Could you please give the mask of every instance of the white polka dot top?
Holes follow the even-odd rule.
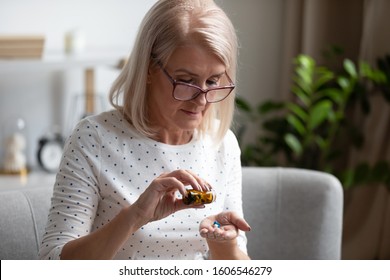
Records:
[[[202,219],[225,210],[237,211],[242,216],[240,150],[234,134],[229,130],[221,146],[216,147],[209,138],[197,136],[189,143],[184,145],[168,145],[140,136],[118,112],[114,110],[83,119],[76,127],[65,145],[63,157],[54,187],[51,207],[39,254],[40,259],[59,259],[63,246],[68,242],[95,231],[110,221],[122,208],[132,204],[157,176],[164,172],[168,172],[178,169],[191,170],[211,184],[217,193],[216,202],[209,204],[203,209],[191,209],[179,211],[161,220],[147,224],[131,235],[116,255],[114,259],[198,259],[204,257],[208,250],[206,241],[199,235],[199,225]],[[239,247],[246,253],[246,237],[241,231],[238,240]]]

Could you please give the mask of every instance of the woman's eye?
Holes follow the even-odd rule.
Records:
[[[205,83],[207,83],[207,85],[211,87],[215,87],[219,85],[218,81],[209,80]]]
[[[178,79],[179,82],[190,84],[193,84],[193,80],[191,79]]]

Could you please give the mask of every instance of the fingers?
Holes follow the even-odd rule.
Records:
[[[178,189],[180,193],[184,196],[186,196],[186,190],[185,186],[190,186],[194,189],[200,191],[207,191],[211,189],[211,186],[205,181],[201,178],[195,174],[188,170],[177,170],[170,173],[166,173],[159,176],[155,181],[160,184],[165,188],[169,190],[173,188]]]
[[[231,211],[225,211],[215,216],[211,216],[203,220],[200,225],[200,235],[204,238],[212,240],[221,241],[232,240],[238,236],[238,230],[246,231],[250,231],[251,229],[248,223],[236,213]]]
[[[238,228],[239,230],[246,231],[250,231],[251,229],[250,225],[241,217],[235,212],[231,211],[226,211],[217,215],[216,220],[222,224],[232,224]]]
[[[186,186],[190,186],[199,191],[206,191],[208,188],[208,184],[198,176],[187,170],[178,170],[168,173],[164,173],[157,177],[152,182],[147,188],[133,204],[143,215],[144,219],[148,222],[162,219],[171,214],[177,211],[190,208],[204,208],[204,205],[185,205],[182,199],[177,196],[177,190],[181,193],[183,197],[187,196]]]
[[[177,190],[184,196],[186,195],[186,190],[185,186],[181,181],[174,177],[160,177],[156,179],[155,179],[151,186],[155,185],[154,186],[154,187],[158,192],[165,193]]]
[[[185,184],[190,185],[195,189],[199,191],[207,191],[211,190],[211,186],[204,180],[189,170],[178,170],[174,172],[173,172],[176,176],[176,172],[177,172],[180,178],[181,182]]]
[[[237,237],[238,234],[237,229],[231,226],[223,226],[225,227],[217,228],[211,228],[213,229],[207,228],[201,228],[200,233],[201,237],[209,239],[218,241],[231,240]]]

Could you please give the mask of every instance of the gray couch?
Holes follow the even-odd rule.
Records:
[[[247,234],[249,255],[254,259],[339,259],[341,255],[342,218],[343,198],[341,185],[337,179],[331,175],[319,172],[298,169],[278,168],[251,168],[243,168],[243,204],[245,216],[253,230]],[[46,186],[6,191],[0,191],[0,259],[37,259],[38,248],[45,225],[48,212],[50,205],[51,187]]]

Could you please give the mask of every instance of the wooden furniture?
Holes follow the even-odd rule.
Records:
[[[16,36],[9,35],[5,36],[0,36],[0,58],[5,59],[35,58],[41,58],[43,51],[44,44],[45,40],[44,36],[35,36],[31,35],[27,36]]]

